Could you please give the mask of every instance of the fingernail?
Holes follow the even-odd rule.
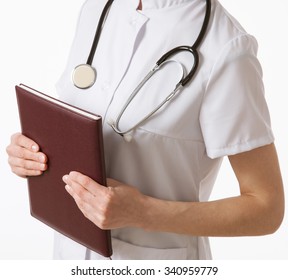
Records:
[[[32,149],[35,153],[38,149],[36,145],[32,145]]]
[[[65,183],[66,183],[68,179],[68,175],[64,175],[63,178],[62,178]]]

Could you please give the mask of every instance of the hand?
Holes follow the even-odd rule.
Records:
[[[22,133],[17,133],[11,136],[11,142],[6,149],[8,156],[8,162],[11,168],[12,172],[21,177],[33,176],[37,176],[42,174],[47,168],[47,156],[38,150],[40,149],[37,143],[21,134]]]
[[[141,194],[138,190],[130,186],[125,185],[115,180],[111,179],[107,179],[108,187],[103,186],[94,181],[90,178],[78,172],[70,172],[70,174],[63,177],[63,180],[66,184],[65,188],[74,199],[77,205],[84,215],[87,218],[100,228],[103,229],[112,229],[139,225],[143,219],[142,215],[146,212],[142,208],[145,196]]]

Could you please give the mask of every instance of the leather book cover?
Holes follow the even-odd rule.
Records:
[[[48,168],[42,175],[34,177],[27,177],[31,215],[57,231],[92,250],[104,256],[109,257],[112,253],[110,231],[100,229],[84,216],[77,206],[73,199],[65,190],[65,184],[62,180],[63,176],[71,171],[78,171],[90,177],[102,185],[106,185],[106,181],[103,144],[102,125],[102,118],[48,96],[24,85],[16,86],[16,92],[20,121],[23,134],[38,143],[43,153],[47,155],[48,159]]]

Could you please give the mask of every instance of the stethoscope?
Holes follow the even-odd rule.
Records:
[[[205,35],[209,21],[211,9],[211,0],[206,0],[206,10],[204,20],[199,34],[196,40],[192,46],[184,45],[172,49],[163,55],[156,63],[154,67],[144,78],[134,90],[119,113],[115,121],[111,120],[108,122],[115,132],[124,137],[128,141],[132,140],[130,133],[136,128],[148,119],[164,106],[168,102],[175,97],[178,92],[191,81],[196,71],[199,64],[199,55],[197,50]],[[119,127],[119,122],[125,111],[140,90],[149,79],[160,69],[167,63],[175,63],[180,66],[181,72],[181,79],[176,85],[174,89],[161,103],[134,125],[123,132]],[[109,10],[114,0],[108,0],[101,14],[90,53],[87,60],[86,64],[81,64],[76,67],[75,68],[72,75],[72,80],[75,86],[80,89],[87,89],[93,86],[96,80],[97,74],[96,70],[92,65],[93,60],[103,27],[104,23],[109,12]],[[191,53],[194,59],[193,65],[189,73],[185,76],[185,70],[182,64],[174,60],[170,60],[168,59],[180,52],[187,52]]]

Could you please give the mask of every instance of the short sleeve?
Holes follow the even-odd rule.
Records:
[[[219,55],[213,67],[205,92],[200,113],[200,124],[206,148],[207,154],[210,158],[215,158],[239,153],[272,143],[274,139],[271,126],[269,113],[264,95],[264,88],[262,78],[262,70],[257,57],[257,43],[253,36],[247,35],[242,35],[228,42]]]

